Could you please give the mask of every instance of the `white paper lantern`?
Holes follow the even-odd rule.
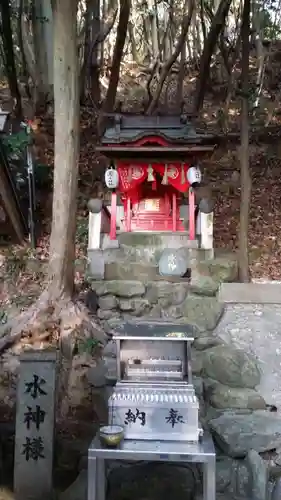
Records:
[[[119,181],[119,176],[117,170],[112,167],[111,167],[107,169],[105,173],[105,182],[106,186],[110,189],[115,189],[118,187]]]
[[[202,177],[202,175],[199,167],[197,166],[192,166],[194,167],[190,167],[187,172],[187,180],[189,183],[191,185],[195,183],[201,183]]]

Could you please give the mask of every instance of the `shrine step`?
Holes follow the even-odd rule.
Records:
[[[120,245],[130,247],[130,246],[137,247],[155,247],[164,249],[165,248],[179,248],[183,246],[187,248],[199,248],[198,240],[189,240],[189,232],[180,232],[176,233],[171,231],[164,232],[120,232],[116,235]]]
[[[105,263],[115,262],[119,260],[125,261],[127,260],[144,263],[152,265],[158,265],[159,259],[164,249],[177,249],[183,247],[187,248],[190,252],[190,258],[198,258],[198,253],[205,258],[205,253],[198,248],[199,244],[198,240],[190,240],[187,232],[176,234],[172,232],[146,233],[121,233],[117,234],[117,240],[112,241],[107,234],[102,235],[101,242],[101,246],[104,255]]]
[[[153,280],[160,281],[162,280],[174,282],[184,278],[172,277],[163,277],[159,275],[158,264],[160,256],[163,250],[155,249],[149,253],[139,251],[139,249],[131,247],[127,248],[122,247],[118,249],[98,250],[92,250],[88,249],[88,259],[89,263],[88,274],[92,279],[119,280],[138,280],[144,282]],[[189,249],[190,255],[190,267],[193,271],[197,268],[197,264],[206,259],[205,250],[199,249]]]
[[[131,262],[125,261],[123,262],[114,262],[105,264],[105,270],[104,279],[109,281],[112,280],[117,280],[132,281],[136,280],[145,283],[152,281],[163,281],[167,282],[174,283],[182,282],[189,283],[191,277],[181,278],[177,276],[161,276],[158,270],[158,266],[154,265],[145,264],[137,262]]]

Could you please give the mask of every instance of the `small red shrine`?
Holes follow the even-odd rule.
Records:
[[[197,163],[202,155],[211,154],[214,148],[213,137],[207,134],[198,134],[184,116],[155,116],[151,117],[119,114],[110,116],[109,124],[105,131],[101,145],[96,149],[110,159],[111,164],[105,174],[106,186],[112,190],[110,213],[110,238],[115,240],[118,214],[118,197],[124,210],[121,210],[122,232],[140,231],[144,232],[169,231],[176,232],[187,231],[181,206],[186,210],[190,239],[195,239],[195,204],[193,187],[198,185],[201,181],[201,173]]]

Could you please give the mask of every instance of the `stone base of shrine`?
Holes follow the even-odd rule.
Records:
[[[89,272],[92,278],[99,279],[139,279],[138,271],[143,278],[150,279],[160,279],[158,272],[158,266],[161,255],[165,249],[176,250],[182,248],[186,249],[187,268],[194,267],[195,262],[207,259],[212,259],[214,255],[214,248],[202,248],[200,236],[194,240],[190,240],[188,232],[175,233],[171,232],[134,232],[130,233],[118,232],[116,240],[111,240],[108,234],[101,234],[100,240],[98,248],[88,247]]]

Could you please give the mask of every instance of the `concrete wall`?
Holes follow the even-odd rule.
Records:
[[[221,285],[219,296],[221,302],[225,303],[225,311],[222,319],[219,323],[216,329],[216,333],[225,341],[243,349],[251,353],[258,358],[262,374],[261,385],[257,388],[267,403],[274,403],[278,408],[281,414],[281,284],[272,282],[268,283],[253,283],[249,284],[229,283],[225,283]]]

